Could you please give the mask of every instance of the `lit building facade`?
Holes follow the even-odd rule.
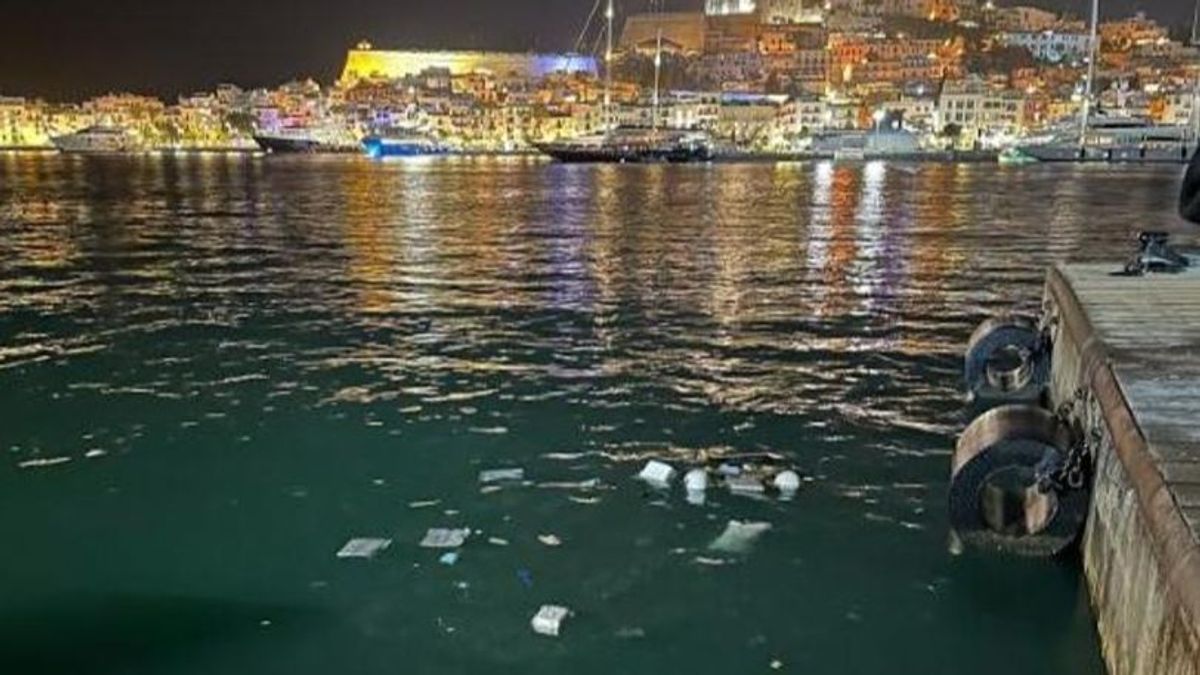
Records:
[[[1006,45],[1026,48],[1037,60],[1050,63],[1069,63],[1082,61],[1087,56],[1089,39],[1087,34],[1061,32],[1048,30],[1036,32],[1013,32],[1002,34],[1001,41]]]
[[[756,0],[706,0],[705,5],[705,14],[709,16],[721,16],[755,14],[757,8]]]
[[[582,55],[460,51],[397,51],[375,50],[366,42],[349,52],[339,83],[343,86],[352,86],[360,81],[381,80],[397,80],[433,69],[444,69],[452,75],[483,73],[504,77],[538,79],[557,72],[597,74],[599,70],[597,58]]]

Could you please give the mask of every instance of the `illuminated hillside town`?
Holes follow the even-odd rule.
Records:
[[[0,97],[0,148],[70,150],[54,140],[86,129],[104,130],[123,151],[230,151],[288,150],[371,151],[370,141],[404,133],[446,153],[535,153],[538,144],[581,136],[607,127],[646,126],[704,131],[720,152],[745,155],[830,154],[849,147],[895,153],[996,153],[1063,131],[1080,135],[1080,117],[1140,132],[1135,145],[1166,144],[1168,154],[1184,156],[1200,134],[1200,58],[1191,27],[1168,28],[1143,14],[1098,22],[1095,67],[1089,73],[1090,20],[1027,6],[1002,6],[970,0],[831,0],[820,7],[804,0],[707,0],[703,8],[688,12],[614,12],[598,2],[599,25],[587,29],[573,54],[387,50],[364,41],[349,51],[340,78],[329,87],[309,80],[249,91],[230,84],[168,102],[132,93],[115,93],[79,103],[53,103],[14,96]]]

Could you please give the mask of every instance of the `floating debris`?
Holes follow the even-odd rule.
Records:
[[[471,533],[469,528],[456,529],[436,528],[432,528],[427,531],[425,536],[419,545],[425,548],[458,548],[462,546]]]
[[[555,637],[559,636],[562,624],[571,613],[567,607],[552,605],[543,605],[531,620],[531,628],[538,634]]]
[[[336,558],[372,558],[390,546],[392,542],[392,539],[378,538],[352,538],[336,554]]]
[[[601,499],[598,497],[586,497],[574,495],[571,495],[567,498],[574,503],[589,505],[600,503]]]
[[[766,490],[764,485],[759,478],[752,476],[743,476],[739,475],[726,478],[726,485],[731,492],[735,494],[746,495],[760,495],[764,494]]]
[[[17,466],[20,468],[36,468],[52,466],[66,463],[72,461],[72,458],[67,456],[61,456],[59,457],[33,459],[20,462]]]
[[[614,632],[614,636],[620,639],[640,639],[645,638],[646,634],[645,630],[640,627],[620,627]]]
[[[593,490],[600,487],[601,481],[597,478],[592,479],[572,482],[549,482],[536,484],[538,488],[543,489],[583,490]]]
[[[478,479],[480,483],[488,484],[492,483],[519,482],[524,480],[525,473],[523,468],[503,468],[501,469],[493,469],[481,471]]]
[[[557,547],[562,545],[562,540],[554,534],[544,534],[537,537],[541,543],[549,547]]]
[[[770,523],[764,522],[743,522],[735,520],[730,520],[721,535],[711,542],[708,548],[712,550],[738,554],[748,552],[758,538],[772,527]]]
[[[686,491],[686,502],[696,505],[703,505],[706,500],[706,493],[708,485],[708,475],[706,471],[702,469],[693,469],[688,471],[684,478],[684,483]]]
[[[799,474],[794,471],[786,470],[776,475],[773,481],[774,486],[780,493],[782,499],[791,499],[799,489],[801,484],[801,480]]]
[[[497,546],[509,546],[509,541],[505,539],[498,537],[489,537],[487,541],[490,544]]]
[[[676,472],[672,466],[663,462],[655,460],[650,460],[638,475],[639,479],[655,487],[662,488],[669,486],[670,482],[674,477]]]
[[[784,664],[781,660],[777,659],[773,659],[769,665],[772,670],[778,670],[782,669]]]
[[[723,566],[729,564],[729,561],[721,558],[713,558],[701,556],[698,556],[693,559],[696,563],[709,566]]]
[[[96,458],[104,456],[108,453],[102,449],[91,449],[84,454],[85,458]]]
[[[440,563],[447,566],[453,566],[458,562],[460,555],[458,551],[449,551],[438,558]]]
[[[503,488],[499,485],[485,485],[480,488],[480,493],[485,495],[490,494],[501,491]]]
[[[526,588],[532,588],[533,584],[533,574],[529,569],[523,568],[519,568],[516,573],[516,575],[521,584]]]
[[[412,509],[419,509],[437,506],[441,504],[441,500],[427,500],[425,501],[416,501],[408,503],[408,507]]]

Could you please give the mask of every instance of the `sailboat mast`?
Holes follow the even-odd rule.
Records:
[[[654,60],[654,86],[652,102],[652,128],[657,131],[659,120],[660,96],[660,86],[662,55],[662,30],[659,26],[656,36],[656,48]]]
[[[613,41],[614,7],[613,0],[608,0],[605,14],[606,22],[605,77],[603,107],[604,126],[606,130],[612,127],[613,118],[612,111],[612,80]]]
[[[1081,152],[1086,144],[1086,138],[1090,120],[1097,57],[1099,44],[1098,35],[1099,7],[1099,0],[1092,0],[1092,11],[1090,29],[1088,66],[1085,90],[1082,108],[1079,142]]]

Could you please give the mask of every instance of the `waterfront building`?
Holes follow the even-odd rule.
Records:
[[[1000,28],[1015,32],[1037,32],[1054,29],[1059,22],[1058,14],[1035,7],[1027,6],[1015,6],[1017,7],[1000,8],[995,10],[995,18]]]
[[[705,5],[705,15],[710,16],[751,15],[755,14],[757,9],[756,0],[706,0]]]
[[[1144,12],[1138,12],[1136,15],[1118,20],[1104,22],[1098,26],[1104,50],[1126,51],[1136,46],[1149,44],[1168,39],[1168,29],[1147,17]]]
[[[1006,45],[1026,48],[1036,60],[1054,64],[1063,63],[1078,63],[1083,61],[1088,54],[1089,36],[1083,33],[1069,33],[1052,30],[1045,30],[1034,32],[1007,32],[1000,35],[1000,42]]]
[[[944,85],[938,101],[937,129],[942,130],[952,125],[961,131],[961,137],[968,143],[974,143],[992,135],[1013,134],[1021,129],[1024,108],[1021,95],[1009,90],[996,90],[980,78],[975,76],[959,80],[947,81]]]
[[[434,68],[444,69],[452,75],[487,74],[537,79],[556,72],[599,74],[598,60],[591,56],[571,54],[552,54],[468,51],[396,51],[376,50],[368,43],[360,43],[356,48],[349,51],[339,82],[344,88],[365,80],[396,80]]]
[[[655,42],[661,30],[663,41],[673,43],[679,51],[686,53],[702,53],[705,49],[705,39],[707,27],[705,15],[699,12],[664,12],[654,13],[633,14],[627,17],[617,45],[621,50],[636,50]]]

